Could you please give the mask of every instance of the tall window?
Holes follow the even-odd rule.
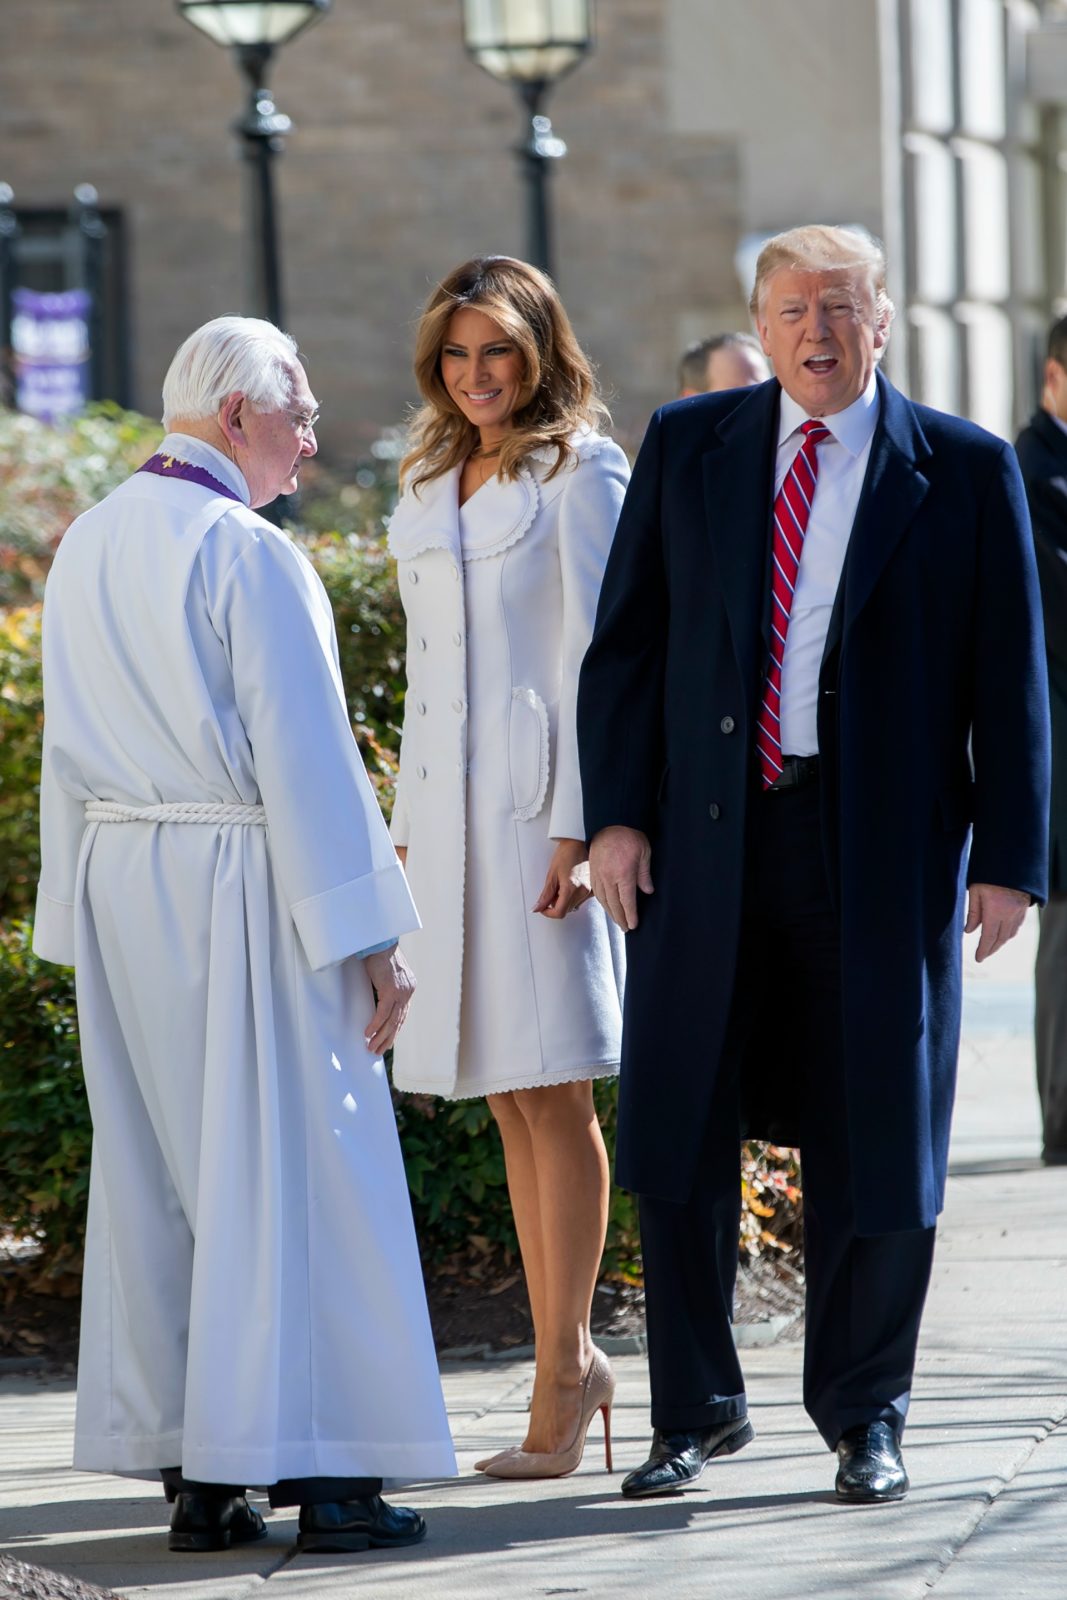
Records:
[[[906,255],[906,340],[909,390],[915,399],[968,416],[1007,438],[1032,404],[1049,303],[1043,234],[1043,154],[1039,113],[1023,98],[1021,29],[1038,8],[1024,0],[902,0],[899,8],[904,166],[903,202]]]

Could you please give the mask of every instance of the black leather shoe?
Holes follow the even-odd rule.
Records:
[[[303,1552],[342,1553],[363,1551],[371,1547],[399,1547],[417,1543],[424,1538],[427,1530],[425,1520],[413,1509],[390,1506],[378,1495],[342,1502],[332,1502],[302,1506],[300,1513],[297,1546]]]
[[[880,1420],[850,1428],[843,1434],[836,1447],[839,1463],[835,1486],[838,1498],[853,1503],[878,1503],[899,1500],[906,1495],[909,1485],[896,1432],[890,1423]]]
[[[651,1497],[691,1487],[700,1478],[708,1461],[717,1456],[735,1453],[754,1438],[754,1431],[746,1416],[701,1430],[667,1433],[655,1430],[649,1459],[625,1478],[621,1486],[622,1495],[629,1498]]]
[[[168,1545],[172,1552],[206,1552],[223,1550],[237,1544],[258,1540],[266,1536],[267,1531],[263,1518],[249,1506],[244,1496],[224,1498],[179,1492],[176,1497],[171,1518]]]

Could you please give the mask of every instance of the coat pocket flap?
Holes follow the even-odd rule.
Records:
[[[509,726],[509,764],[515,820],[530,820],[538,814],[544,805],[549,779],[549,718],[546,704],[532,688],[515,686],[512,691],[512,705]]]

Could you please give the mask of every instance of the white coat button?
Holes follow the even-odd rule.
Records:
[[[461,632],[457,631],[452,636],[454,644],[458,647],[462,645],[463,641],[463,636]]]
[[[454,581],[459,581],[460,573],[457,567],[453,566],[451,570],[451,574]]]
[[[414,585],[418,583],[419,579],[418,573],[413,570],[408,573],[410,583]]]
[[[452,707],[457,713],[461,713],[464,709],[464,703],[462,699],[457,698],[452,701]]]
[[[417,776],[421,779],[425,779],[427,775],[425,766],[419,765],[416,770]]]
[[[426,715],[426,703],[420,700],[416,702],[416,710],[419,715]]]
[[[417,646],[420,651],[425,651],[427,648],[427,643],[425,637],[419,637],[417,640]]]

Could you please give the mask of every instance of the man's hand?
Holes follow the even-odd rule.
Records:
[[[544,886],[532,910],[553,919],[561,919],[570,911],[578,909],[593,894],[589,886],[588,854],[584,840],[562,839],[557,842],[548,870]]]
[[[650,869],[651,851],[649,841],[643,832],[619,824],[602,829],[592,840],[589,856],[592,891],[614,922],[624,931],[631,931],[638,926],[637,889],[649,895],[654,892]]]
[[[373,1054],[380,1055],[394,1043],[396,1036],[406,1017],[415,988],[415,978],[398,946],[364,957],[364,964],[374,989],[377,1005],[364,1036],[367,1047]]]
[[[994,953],[1018,933],[1030,903],[1030,895],[1018,890],[977,883],[970,886],[965,932],[970,934],[981,927],[982,932],[975,953],[975,958],[979,963]]]

